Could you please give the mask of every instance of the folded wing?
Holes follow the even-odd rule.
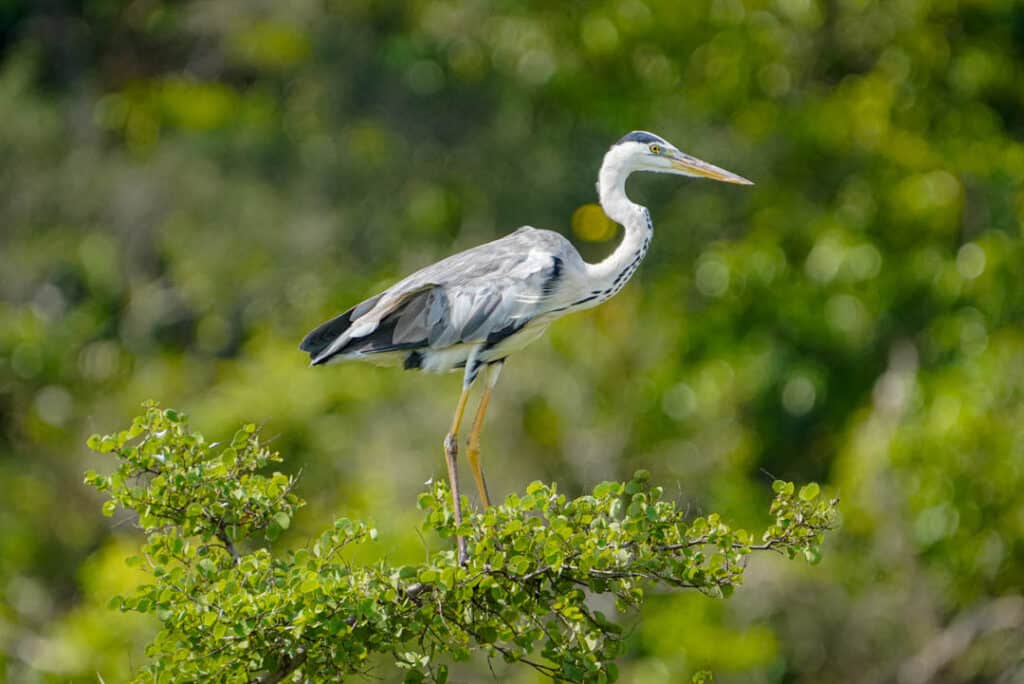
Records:
[[[341,358],[356,358],[374,354],[427,348],[442,349],[460,344],[488,343],[526,325],[531,319],[549,311],[548,303],[557,288],[564,271],[564,249],[572,246],[555,233],[524,228],[502,239],[455,255],[416,272],[382,293],[370,298],[312,331],[299,347],[310,354],[313,366]]]

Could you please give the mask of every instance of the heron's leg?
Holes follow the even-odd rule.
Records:
[[[453,506],[453,510],[456,526],[461,526],[462,522],[461,500],[458,482],[457,463],[456,463],[458,448],[458,433],[469,396],[470,384],[464,384],[462,392],[456,409],[451,428],[444,441],[444,449]],[[468,561],[465,540],[460,534],[456,536],[458,561],[461,566]]]
[[[474,476],[482,505],[485,509],[490,506],[489,496],[483,471],[480,461],[480,435],[492,390],[497,382],[505,361],[498,361],[488,366],[487,371],[488,376],[485,389],[468,439],[467,450],[467,457]]]

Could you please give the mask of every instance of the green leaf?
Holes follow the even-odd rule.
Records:
[[[273,515],[273,521],[283,530],[287,530],[290,525],[290,517],[286,512],[280,511]]]
[[[515,575],[523,575],[528,572],[531,564],[530,560],[526,557],[518,554],[510,559],[507,564],[508,569]]]
[[[104,516],[108,517],[112,517],[117,507],[117,503],[112,500],[108,500],[103,503],[102,508],[102,512]]]
[[[805,502],[809,502],[817,498],[820,492],[820,488],[818,484],[813,482],[801,487],[799,494],[799,498]]]
[[[418,669],[410,669],[405,674],[403,680],[403,684],[419,684],[424,681],[425,678],[423,673]]]

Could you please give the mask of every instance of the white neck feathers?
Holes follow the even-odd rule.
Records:
[[[588,271],[593,284],[594,304],[599,303],[615,294],[624,286],[646,254],[653,229],[647,209],[629,200],[625,192],[626,181],[633,169],[628,164],[623,152],[614,147],[606,154],[599,173],[598,190],[601,207],[610,218],[623,226],[625,233],[623,239],[614,252],[601,262],[589,265]]]

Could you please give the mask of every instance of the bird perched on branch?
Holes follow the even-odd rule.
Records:
[[[458,435],[472,385],[483,375],[485,386],[468,440],[467,456],[483,506],[488,506],[490,500],[480,460],[480,432],[490,397],[507,357],[540,336],[553,321],[572,312],[595,307],[620,292],[646,254],[654,231],[649,211],[626,197],[625,184],[631,172],[642,171],[690,176],[744,185],[752,184],[749,180],[685,154],[656,134],[636,130],[619,139],[605,154],[599,173],[597,187],[602,208],[609,217],[624,227],[624,238],[611,255],[596,264],[586,263],[568,240],[558,233],[525,226],[505,237],[461,252],[423,268],[311,331],[299,347],[310,354],[314,366],[350,360],[369,360],[432,372],[463,370],[463,387],[444,446],[456,522],[462,524],[456,464]],[[459,539],[459,558],[465,558],[464,543]]]

